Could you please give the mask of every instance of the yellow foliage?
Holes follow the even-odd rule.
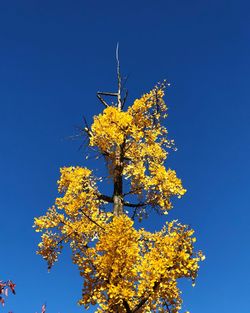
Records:
[[[72,250],[73,262],[77,265],[84,282],[80,304],[87,308],[91,305],[99,305],[97,312],[122,312],[126,313],[147,312],[178,312],[182,302],[177,283],[179,278],[189,278],[194,282],[199,267],[198,262],[205,259],[201,252],[195,253],[193,245],[196,239],[191,229],[174,221],[166,224],[161,231],[152,233],[142,229],[135,229],[133,220],[137,217],[141,218],[148,213],[150,207],[165,215],[172,208],[171,197],[176,195],[179,199],[186,191],[174,170],[165,167],[169,148],[173,148],[173,141],[167,138],[167,130],[162,124],[162,118],[166,117],[167,108],[163,99],[164,89],[158,86],[137,100],[125,111],[115,106],[106,107],[101,114],[95,117],[92,126],[88,131],[90,147],[97,149],[106,159],[110,176],[114,185],[114,194],[110,196],[103,195],[98,189],[97,180],[90,169],[83,167],[65,167],[61,169],[61,176],[58,182],[58,189],[60,196],[56,198],[55,205],[50,208],[45,215],[35,219],[35,230],[42,233],[38,253],[47,261],[50,268],[58,258],[64,243],[69,243]],[[118,196],[122,210],[119,214],[114,214],[117,203],[115,196]],[[123,207],[127,207],[131,211],[126,215]],[[131,203],[131,199],[137,199],[137,203]],[[112,210],[108,204],[113,205]]]

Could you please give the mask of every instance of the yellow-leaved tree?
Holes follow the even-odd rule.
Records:
[[[117,57],[118,90],[114,93],[98,91],[97,96],[104,106],[104,110],[97,116],[96,115],[90,128],[85,124],[84,131],[88,139],[88,145],[102,156],[108,172],[107,180],[111,180],[113,187],[112,194],[106,195],[101,190],[101,179],[89,168],[77,166],[60,168],[61,176],[58,182],[58,190],[61,195],[56,199],[54,204],[45,215],[35,219],[36,230],[42,233],[38,252],[48,263],[49,268],[53,265],[61,251],[64,243],[69,243],[72,250],[73,263],[77,265],[83,281],[82,296],[78,303],[88,308],[92,305],[98,305],[97,312],[137,313],[142,312],[166,312],[171,313],[180,312],[182,301],[177,283],[180,278],[187,278],[194,282],[199,267],[198,262],[204,258],[201,252],[195,252],[193,245],[195,241],[192,229],[175,221],[167,222],[162,229],[154,233],[134,226],[134,220],[141,220],[154,210],[163,216],[172,208],[171,200],[173,196],[181,197],[186,191],[173,169],[167,169],[165,165],[169,150],[173,145],[173,141],[168,139],[167,130],[162,122],[166,115],[167,108],[163,99],[166,83],[160,84],[125,108],[127,93],[123,96],[119,62]],[[107,97],[112,97],[113,102],[107,103]]]

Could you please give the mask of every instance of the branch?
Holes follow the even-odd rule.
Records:
[[[127,196],[126,195],[137,193],[135,192],[142,190],[142,187],[140,187],[138,188],[132,189],[128,192],[123,194],[123,196]]]
[[[84,128],[83,130],[85,131],[89,138],[92,137],[93,134],[92,133],[89,128],[85,127]]]
[[[57,241],[56,245],[58,246],[60,244],[68,238],[74,233],[78,234],[76,235],[81,235],[78,232],[79,227],[80,229],[81,224],[81,222],[75,230],[71,225],[66,223],[61,219],[60,222],[66,226],[68,226],[72,228],[72,232],[71,232],[68,234],[64,236],[58,241]],[[85,247],[88,248],[88,246],[86,243]]]
[[[123,108],[127,99],[128,95],[128,90],[126,90],[125,95],[122,101],[122,108]]]
[[[164,301],[164,303],[167,309],[168,313],[171,313],[171,311],[166,301]]]
[[[97,226],[101,228],[101,229],[105,231],[105,229],[95,221],[91,218],[82,210],[81,209],[81,213],[86,217]]]
[[[134,220],[136,215],[137,209],[138,208],[134,208],[134,211],[132,216],[131,219]]]
[[[109,106],[106,102],[100,95],[101,94],[97,93],[97,98],[101,101],[102,105],[103,103],[105,107],[108,107]]]
[[[111,203],[115,202],[113,200],[113,197],[107,196],[108,195],[98,194],[98,199],[103,200],[107,202]]]
[[[142,203],[140,202],[141,203],[136,203],[136,204],[124,201],[123,200],[123,205],[129,207],[135,208],[142,207],[148,204],[147,202]]]
[[[86,119],[84,115],[83,118],[85,126],[83,129],[85,131],[89,138],[93,136],[93,134],[90,129],[89,127]]]
[[[132,312],[127,301],[123,299],[123,304],[125,308],[127,313],[132,313]]]
[[[131,313],[135,313],[136,312],[146,303],[149,298],[150,294],[149,296],[142,298],[142,299],[139,303],[131,312]],[[155,282],[155,283],[153,287],[153,292],[155,292],[160,284],[161,280],[159,282]]]
[[[98,91],[97,94],[99,95],[112,96],[117,97],[118,94],[117,93],[109,92],[102,92]]]
[[[155,282],[153,288],[153,292],[151,292],[148,296],[141,299],[141,300],[131,312],[132,313],[136,313],[147,301],[152,293],[156,292],[159,286],[163,279],[162,276],[159,281]],[[170,313],[170,310],[166,302],[165,303],[166,305],[169,313]],[[168,270],[172,270],[174,267],[175,266],[171,266]]]

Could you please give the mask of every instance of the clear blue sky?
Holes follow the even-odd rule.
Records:
[[[249,248],[249,177],[250,173],[249,142],[250,99],[249,92],[250,45],[249,18],[250,6],[248,1],[213,0],[207,1],[192,0],[118,1],[54,1],[20,1],[10,0],[0,2],[0,115],[1,139],[0,168],[1,176],[0,185],[1,199],[0,238],[1,256],[0,261],[1,279],[13,279],[17,284],[17,295],[9,297],[7,306],[0,312],[7,313],[10,309],[17,313],[33,313],[39,310],[45,300],[48,305],[47,313],[75,313],[85,311],[75,305],[81,294],[81,280],[76,269],[71,262],[68,250],[48,275],[45,262],[35,253],[39,237],[32,229],[33,217],[40,215],[52,204],[56,194],[56,183],[61,165],[84,165],[83,150],[77,150],[82,142],[69,140],[69,136],[75,134],[77,126],[81,126],[83,113],[91,122],[91,116],[102,109],[96,99],[96,90],[113,90],[115,86],[115,61],[114,54],[116,42],[120,41],[120,56],[123,74],[129,74],[128,86],[130,93],[129,101],[147,91],[158,81],[167,78],[172,84],[166,98],[169,105],[169,117],[167,123],[170,135],[175,140],[179,150],[171,154],[168,165],[176,169],[188,191],[185,197],[177,202],[167,219],[178,218],[181,222],[189,224],[196,229],[197,247],[205,252],[208,259],[202,264],[196,287],[192,289],[191,284],[184,284],[184,308],[194,313],[249,313]],[[151,229],[162,227],[163,219],[154,217],[145,224]]]

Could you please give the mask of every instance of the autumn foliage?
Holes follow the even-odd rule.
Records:
[[[108,173],[107,177],[98,177],[94,171],[85,167],[64,167],[60,169],[61,175],[58,184],[59,197],[45,215],[35,219],[36,231],[42,232],[38,252],[48,263],[49,268],[56,262],[65,242],[69,243],[72,250],[73,263],[77,265],[83,281],[82,297],[78,302],[87,308],[91,305],[98,305],[97,312],[119,312],[123,313],[150,312],[179,312],[182,302],[177,282],[181,278],[186,278],[194,282],[199,268],[198,262],[204,258],[201,252],[195,252],[193,245],[196,239],[193,235],[194,231],[187,226],[174,221],[166,222],[164,227],[159,231],[152,233],[142,228],[135,227],[135,221],[141,221],[154,210],[164,217],[172,207],[171,197],[182,197],[186,191],[175,171],[166,167],[166,162],[169,151],[174,147],[174,142],[168,138],[168,132],[162,120],[167,117],[167,107],[164,101],[165,83],[159,84],[125,109],[126,97],[122,97],[121,80],[118,71],[118,93],[99,93],[98,97],[105,106],[104,111],[95,117],[91,126],[84,125],[84,131],[88,139],[88,146],[102,157]],[[113,185],[113,192],[109,196],[101,191],[109,180]],[[104,100],[104,96],[114,96],[117,103],[110,105]]]
[[[0,302],[4,307],[5,302],[5,298],[8,296],[9,292],[9,289],[13,295],[14,294],[16,293],[15,290],[16,284],[15,284],[10,280],[6,281],[0,281]]]

